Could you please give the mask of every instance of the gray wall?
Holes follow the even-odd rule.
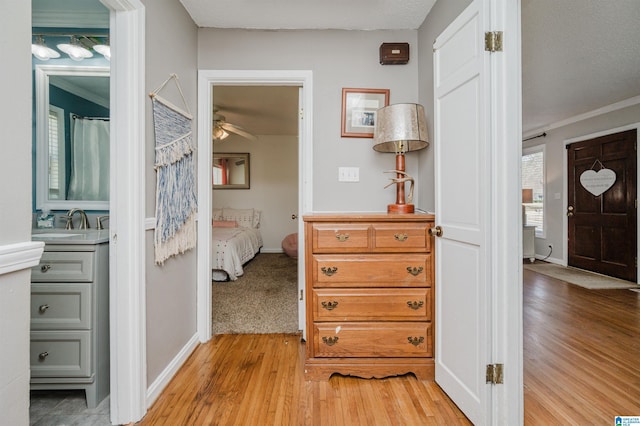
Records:
[[[418,34],[419,58],[419,102],[424,106],[430,140],[433,141],[434,96],[433,77],[433,45],[438,35],[472,2],[469,0],[438,0],[419,29]],[[434,211],[435,207],[434,182],[434,147],[432,143],[426,150],[419,151],[420,180],[416,184],[416,188],[420,202],[420,207],[429,211]]]
[[[31,56],[29,46],[31,42],[31,2],[3,2],[0,6],[0,54],[6,61],[0,73],[0,91],[3,95],[3,100],[0,104],[0,146],[2,150],[0,157],[0,246],[31,241],[31,71]],[[30,269],[0,275],[0,371],[0,423],[17,425],[28,424],[29,383],[29,327]]]
[[[383,189],[388,182],[388,175],[382,172],[394,168],[394,155],[373,152],[371,138],[341,138],[341,88],[390,88],[390,103],[418,102],[418,62],[417,31],[345,31],[333,30],[311,31],[269,31],[222,29],[198,29],[198,68],[202,70],[223,70],[227,69],[266,70],[284,69],[295,70],[311,70],[313,74],[313,161],[313,210],[318,211],[386,211],[386,205],[395,201],[393,188]],[[391,65],[383,66],[379,64],[379,47],[382,42],[410,42],[412,60],[406,65]],[[339,166],[360,167],[360,183],[340,183],[337,179]],[[417,156],[409,155],[407,161],[407,172],[418,178]]]
[[[555,129],[546,131],[547,137],[534,139],[523,144],[523,148],[545,144],[545,165],[546,177],[545,192],[546,238],[535,238],[536,254],[542,256],[547,256],[549,252],[548,245],[553,244],[553,251],[549,260],[560,263],[567,260],[567,253],[562,250],[564,240],[566,236],[563,230],[563,223],[565,212],[566,185],[563,179],[563,174],[566,167],[564,141],[567,140],[613,129],[626,125],[640,122],[640,104],[624,109],[605,114]],[[556,199],[556,193],[560,198]]]
[[[153,229],[146,232],[146,263],[147,367],[148,386],[155,380],[196,332],[196,249],[169,259],[161,267],[154,264]],[[193,130],[195,135],[197,127],[197,82],[196,59],[197,33],[195,25],[180,3],[174,0],[145,0],[146,16],[146,94],[156,90],[172,72],[177,74],[189,108],[194,117]],[[146,114],[146,196],[146,217],[155,217],[155,196],[156,174],[154,168],[154,136],[151,103],[149,99]],[[174,82],[170,82],[159,94],[177,106],[185,105]]]

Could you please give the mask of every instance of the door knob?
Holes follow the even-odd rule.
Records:
[[[434,226],[436,227],[429,228],[428,232],[430,236],[433,236],[440,237],[443,235],[443,231],[441,227],[439,226]]]
[[[572,206],[568,206],[567,211],[567,216],[569,217],[573,216],[574,207]]]

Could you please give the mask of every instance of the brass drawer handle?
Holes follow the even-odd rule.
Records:
[[[44,314],[49,308],[50,306],[48,304],[44,304],[40,306],[39,307],[39,312],[40,314]]]
[[[327,302],[323,301],[321,304],[323,308],[330,311],[334,309],[338,306],[338,301],[331,301]]]
[[[324,336],[326,337],[322,337],[322,340],[326,345],[331,346],[335,345],[338,341],[339,339],[337,336],[333,337],[328,337]]]
[[[417,310],[421,308],[424,304],[425,303],[421,300],[422,301],[407,301],[407,304],[410,309]]]
[[[40,353],[38,356],[40,361],[43,361],[48,357],[49,353],[45,351],[45,352]]]
[[[321,269],[322,273],[328,276],[331,276],[335,274],[338,270],[338,268],[336,267],[321,267]]]
[[[45,264],[41,266],[41,272],[44,273],[45,273],[50,270],[52,266],[48,264]]]
[[[411,275],[416,276],[420,274],[423,270],[423,267],[406,267],[407,270]]]
[[[408,234],[404,233],[401,234],[397,233],[394,235],[395,240],[402,242],[406,241],[408,238]]]
[[[424,337],[420,336],[422,337],[408,337],[408,342],[415,346],[417,346],[423,343],[424,341]]]
[[[344,242],[348,240],[350,235],[348,234],[343,234],[337,233],[336,235],[336,239],[341,242]]]

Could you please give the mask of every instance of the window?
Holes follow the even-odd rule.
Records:
[[[49,155],[48,172],[48,185],[49,199],[65,199],[65,149],[64,124],[63,109],[50,105],[48,117],[48,151]]]
[[[539,145],[534,147],[528,148],[523,150],[522,163],[522,195],[523,225],[535,226],[535,233],[537,237],[545,237],[544,217],[545,183],[544,169],[545,155],[544,145]]]

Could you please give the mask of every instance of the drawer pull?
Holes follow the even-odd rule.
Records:
[[[49,308],[49,306],[48,304],[44,304],[39,306],[39,312],[40,314],[44,314]]]
[[[327,302],[323,301],[321,304],[323,308],[330,311],[334,309],[338,306],[338,301],[336,301],[330,302],[332,301]]]
[[[394,233],[394,238],[398,241],[403,242],[407,240],[408,238],[408,234],[404,233],[401,234],[397,233],[395,235]]]
[[[411,275],[416,276],[420,274],[423,270],[423,267],[406,267],[407,270]]]
[[[322,336],[322,340],[326,345],[331,346],[335,345],[338,341],[339,338],[337,336],[333,337],[328,337],[324,336],[323,338]]]
[[[48,272],[51,268],[52,266],[48,264],[45,264],[41,266],[41,272],[44,273]]]
[[[334,266],[335,267],[321,267],[321,269],[322,273],[328,276],[331,276],[335,274],[338,270],[338,268]]]
[[[407,301],[407,304],[410,309],[417,310],[421,308],[424,304],[425,303],[421,300],[422,301]]]
[[[40,361],[43,361],[48,357],[49,353],[45,351],[45,352],[40,353],[38,356]]]
[[[349,234],[343,234],[337,233],[336,235],[336,239],[341,242],[344,242],[348,240],[349,238]]]
[[[420,336],[422,337],[408,337],[408,342],[415,346],[417,346],[423,343],[424,341],[424,337]]]

